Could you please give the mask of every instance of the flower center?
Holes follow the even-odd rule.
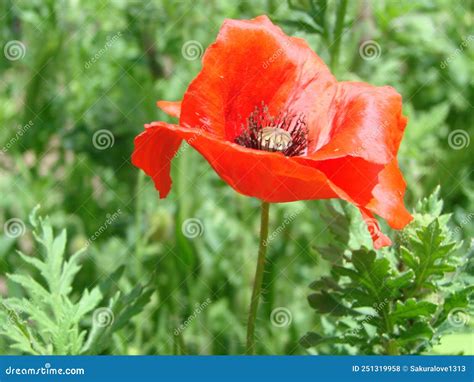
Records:
[[[286,156],[295,156],[303,154],[306,150],[308,145],[308,131],[305,120],[305,116],[302,114],[298,115],[285,112],[275,117],[271,116],[268,112],[268,107],[262,103],[261,107],[257,106],[247,119],[246,126],[243,126],[242,133],[235,139],[235,143],[245,147],[260,150],[274,152],[280,152]]]
[[[262,149],[268,151],[277,151],[284,152],[292,143],[292,139],[291,134],[280,128],[266,127],[261,129],[258,133],[257,139],[259,142]]]

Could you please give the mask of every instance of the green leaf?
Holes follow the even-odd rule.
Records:
[[[40,272],[44,272],[45,265],[41,260],[37,258],[32,256],[28,256],[19,251],[16,252],[19,254],[23,261],[33,266],[39,270]]]
[[[126,266],[122,265],[117,268],[111,275],[99,284],[100,292],[101,290],[102,295],[110,298],[111,297],[112,290],[117,284],[119,280],[122,276],[124,272]]]
[[[449,315],[461,310],[461,314],[462,313],[468,316],[469,305],[470,299],[474,294],[474,286],[470,286],[460,290],[451,293],[445,298],[442,310],[437,319],[434,325],[438,326],[444,322],[449,316]]]
[[[153,292],[153,288],[144,287],[140,285],[136,287],[122,299],[118,302],[117,306],[122,309],[115,322],[114,323],[114,329],[117,330],[121,328],[127,324],[131,318],[141,312],[148,303]]]
[[[74,322],[79,323],[80,319],[88,313],[97,307],[99,303],[102,299],[102,295],[98,286],[90,291],[86,290],[84,291],[80,299],[76,305],[76,311],[73,320]]]
[[[433,290],[433,281],[441,278],[446,273],[452,272],[456,269],[455,264],[455,259],[452,254],[457,244],[454,242],[449,242],[441,227],[438,217],[426,226],[419,228],[415,228],[414,232],[409,232],[407,240],[406,247],[400,248],[400,256],[404,263],[414,271],[415,275],[415,281],[412,288],[412,295],[427,294],[423,290],[424,287],[427,291]]]
[[[404,320],[409,319],[416,319],[420,317],[424,317],[429,316],[436,311],[437,305],[430,302],[424,301],[417,301],[414,299],[410,299],[404,302],[397,302],[394,311],[391,315],[391,317],[395,322],[399,322],[403,323]]]
[[[412,284],[415,278],[415,274],[413,270],[409,270],[397,276],[392,278],[391,278],[386,281],[386,284],[389,288],[394,289],[401,289],[406,288]]]
[[[374,295],[370,292],[366,292],[365,289],[352,289],[348,291],[349,297],[351,297],[355,300],[352,304],[352,308],[359,307],[373,307],[373,305],[377,303],[378,299],[378,297],[374,297]]]
[[[116,296],[109,301],[108,308],[113,319],[113,323],[110,325],[102,325],[98,322],[94,321],[90,332],[86,342],[81,351],[82,354],[90,354],[92,350],[99,351],[107,345],[106,338],[111,336],[112,333],[117,331],[124,327],[129,322],[131,318],[140,313],[149,301],[153,292],[153,288],[144,287],[139,285],[123,297],[120,292],[117,292]]]
[[[65,253],[67,237],[64,229],[56,238],[49,220],[36,217],[37,207],[30,216],[34,228],[33,235],[36,240],[44,249],[41,257],[30,257],[20,253],[20,259],[36,268],[44,279],[40,281],[28,274],[15,273],[6,276],[21,287],[26,297],[21,299],[15,298],[9,298],[3,303],[15,310],[10,314],[12,318],[2,330],[2,335],[6,336],[12,342],[12,346],[28,354],[78,354],[83,343],[85,333],[80,331],[80,323],[91,310],[98,304],[102,297],[98,288],[94,288],[91,292],[85,290],[81,295],[78,301],[74,302],[70,295],[74,278],[80,269],[79,261],[82,251],[77,252],[67,260]]]
[[[19,329],[26,339],[27,338],[29,342],[31,340],[31,336],[28,329],[21,319],[17,312],[13,309],[10,308],[4,303],[1,304],[2,309],[6,312],[8,320]]]
[[[69,260],[64,263],[59,281],[58,289],[58,293],[68,295],[72,290],[72,283],[74,278],[81,268],[79,262],[85,252],[85,248],[73,254]]]
[[[13,274],[7,274],[7,277],[12,281],[22,286],[30,295],[35,297],[36,299],[43,300],[47,301],[50,295],[48,291],[44,287],[31,277],[25,275]]]
[[[434,330],[427,322],[421,321],[416,321],[413,325],[406,328],[402,328],[401,332],[398,338],[397,337],[397,342],[401,345],[406,345],[412,342],[422,340],[431,340],[434,334]]]
[[[316,347],[325,344],[332,344],[343,343],[346,341],[342,338],[334,337],[324,337],[314,332],[307,332],[299,341],[300,345],[306,348]]]
[[[349,313],[351,311],[346,307],[339,301],[333,297],[333,294],[330,294],[324,291],[320,291],[322,292],[312,294],[308,296],[308,301],[310,306],[320,313],[329,313],[336,316],[341,316]]]
[[[434,191],[430,196],[419,201],[416,207],[417,212],[424,214],[428,214],[437,217],[441,214],[443,207],[443,202],[440,197],[440,186],[438,185]]]
[[[372,269],[376,257],[376,253],[374,251],[358,250],[357,251],[353,251],[351,260],[354,266],[359,273],[359,274],[370,273]]]
[[[366,290],[366,292],[373,296],[375,301],[382,301],[383,297],[386,293],[385,288],[385,281],[390,277],[390,263],[386,258],[376,259],[376,255],[374,251],[368,251],[364,249],[353,252],[351,260],[359,275],[357,280]]]
[[[308,22],[301,20],[279,19],[277,19],[278,24],[279,24],[295,28],[311,34],[314,33],[314,34],[318,34],[322,33],[322,28],[315,24],[312,24]]]
[[[419,264],[419,263],[407,248],[401,246],[400,250],[400,254],[401,258],[403,261],[403,263],[414,270],[418,268]]]
[[[323,277],[319,280],[315,281],[314,282],[310,284],[309,288],[313,290],[318,291],[322,289],[329,290],[333,290],[338,291],[342,290],[342,289],[337,282],[333,279],[329,277]]]
[[[49,287],[49,291],[59,291],[60,287],[61,269],[63,263],[66,241],[66,231],[62,230],[60,235],[53,239],[53,232],[51,226],[48,224],[45,228],[45,242],[48,249],[48,254],[46,263],[47,265],[44,275]]]
[[[338,266],[333,266],[332,271],[333,275],[338,276],[346,276],[355,281],[359,280],[360,279],[360,275],[355,271],[349,268]]]
[[[345,210],[338,201],[333,201],[329,203],[326,203],[320,212],[320,217],[322,220],[327,222],[327,229],[326,233],[330,243],[326,245],[315,245],[314,248],[320,256],[332,264],[337,264],[341,266],[344,252],[347,247],[350,236],[350,220],[347,215]]]
[[[317,311],[326,314],[318,325],[325,330],[319,334],[309,333],[299,342],[305,346],[328,345],[320,351],[340,351],[341,347],[331,347],[335,342],[326,339],[343,338],[342,343],[353,346],[362,354],[415,354],[422,349],[429,348],[445,329],[446,325],[442,325],[450,314],[458,321],[467,321],[470,313],[470,297],[473,291],[459,289],[459,282],[452,274],[461,263],[454,252],[458,245],[451,241],[447,225],[447,215],[441,215],[442,203],[436,195],[424,201],[420,207],[424,212],[415,215],[415,220],[403,230],[398,239],[399,245],[379,253],[365,248],[355,249],[349,257],[345,250],[344,265],[331,263],[330,278],[321,278],[310,286],[316,291],[307,298],[310,306]],[[437,297],[437,301],[444,301],[444,305],[431,303],[432,295]],[[357,329],[353,330],[354,321],[358,323]]]

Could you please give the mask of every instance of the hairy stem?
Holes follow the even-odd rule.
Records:
[[[266,249],[267,251],[267,245],[266,241],[268,236],[269,208],[269,203],[262,201],[261,208],[260,242],[259,247],[256,271],[252,293],[247,326],[247,333],[246,354],[249,355],[255,354],[255,324],[261,292],[264,272]]]

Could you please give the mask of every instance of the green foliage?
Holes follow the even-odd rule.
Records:
[[[72,295],[74,278],[81,269],[81,259],[86,252],[86,248],[81,249],[66,259],[65,255],[66,243],[66,231],[62,230],[58,236],[54,236],[50,222],[37,217],[35,208],[30,217],[34,237],[41,247],[36,255],[30,257],[18,251],[19,256],[37,272],[37,276],[33,277],[25,272],[7,275],[11,281],[21,286],[25,294],[23,298],[12,297],[2,300],[3,313],[8,317],[0,329],[0,334],[6,337],[13,348],[27,354],[70,354],[99,353],[107,346],[114,333],[124,327],[132,317],[140,312],[149,300],[152,290],[138,286],[124,296],[119,290],[109,301],[108,308],[97,308],[113,286],[109,283],[105,286],[95,286],[91,290],[85,289],[78,298]],[[84,329],[83,323],[89,319],[94,310],[91,330]],[[115,284],[120,274],[116,272],[111,278]]]
[[[471,300],[474,295],[474,288],[461,279],[455,277],[455,271],[466,262],[460,255],[459,247],[450,237],[446,224],[449,216],[441,214],[442,202],[438,197],[438,191],[418,204],[414,222],[401,232],[396,249],[380,255],[365,248],[352,251],[345,259],[343,266],[333,264],[330,277],[324,277],[310,285],[315,292],[308,297],[309,304],[317,313],[327,316],[332,324],[332,330],[328,330],[328,334],[309,332],[300,341],[304,347],[319,347],[324,354],[333,344],[346,344],[345,352],[353,349],[360,354],[417,354],[432,347],[443,334],[469,322],[468,318],[472,311]]]

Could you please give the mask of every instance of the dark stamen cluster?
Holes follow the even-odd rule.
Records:
[[[243,128],[242,134],[235,139],[235,143],[248,148],[267,151],[280,152],[286,156],[295,156],[304,154],[308,145],[308,129],[306,125],[305,116],[302,114],[298,115],[286,112],[282,113],[276,117],[271,116],[268,111],[268,107],[263,103],[260,107],[256,106],[254,110],[247,119],[246,124]]]

